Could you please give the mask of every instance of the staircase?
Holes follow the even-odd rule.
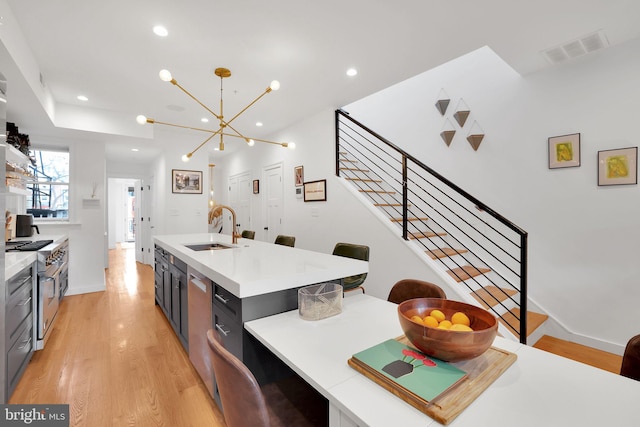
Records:
[[[491,311],[500,321],[499,333],[504,336],[511,336],[526,344],[527,337],[548,318],[545,314],[527,311],[526,282],[526,265],[527,233],[422,163],[352,118],[339,109],[336,113],[336,174],[350,183],[398,230],[398,235],[412,245],[417,245],[429,265],[443,272],[442,276],[457,290],[462,299]]]

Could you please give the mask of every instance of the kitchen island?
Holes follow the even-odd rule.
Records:
[[[368,272],[368,262],[285,246],[249,239],[239,238],[237,244],[231,244],[231,236],[213,233],[158,236],[154,238],[156,245],[160,246],[237,297],[244,298],[290,289],[312,284],[329,281]],[[187,245],[221,244],[230,248],[198,251],[187,247]]]
[[[261,384],[277,380],[288,373],[276,364],[264,364],[272,355],[245,330],[243,324],[248,321],[295,309],[298,304],[297,294],[300,287],[325,282],[339,282],[342,278],[368,272],[368,262],[243,238],[234,243],[228,234],[197,234],[155,236],[155,271],[156,303],[160,306],[189,355],[191,361],[211,394],[221,407],[210,362],[206,334],[207,329],[216,329],[222,337],[225,347],[243,361],[252,371]]]

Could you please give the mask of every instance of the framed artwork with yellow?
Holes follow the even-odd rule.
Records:
[[[548,138],[548,153],[549,169],[579,167],[581,155],[580,150],[580,133],[552,137]]]
[[[638,147],[631,147],[626,148],[598,151],[598,186],[619,185],[630,185],[637,184],[637,159]]]

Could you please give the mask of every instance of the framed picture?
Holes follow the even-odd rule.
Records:
[[[172,193],[193,194],[203,194],[203,184],[202,179],[203,175],[202,171],[182,170],[172,169]]]
[[[580,166],[580,133],[565,135],[548,138],[549,169],[561,168],[578,167]]]
[[[304,182],[304,202],[317,201],[326,201],[326,180],[316,180],[318,181]]]
[[[259,180],[255,179],[257,180],[253,180],[253,194],[259,194]]]
[[[294,172],[295,186],[298,187],[303,186],[304,180],[303,166],[298,166],[294,168]]]
[[[637,157],[638,147],[631,147],[627,148],[598,151],[598,186],[637,184]]]

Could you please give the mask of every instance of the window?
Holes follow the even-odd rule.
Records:
[[[34,176],[34,182],[27,186],[30,193],[27,197],[27,212],[38,218],[68,219],[69,201],[69,152],[65,151],[49,149],[35,150],[31,152],[32,157],[36,159],[36,164],[30,168]]]

